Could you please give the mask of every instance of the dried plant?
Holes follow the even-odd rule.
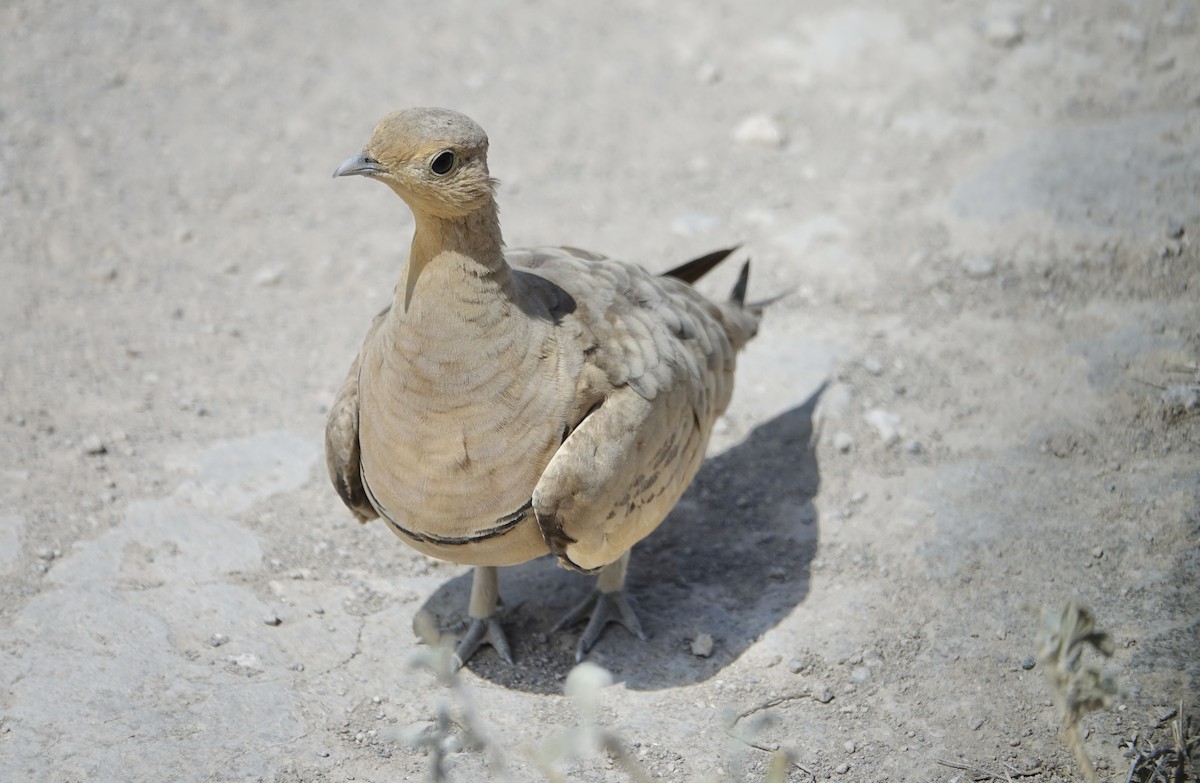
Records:
[[[1070,601],[1060,613],[1044,612],[1043,639],[1040,656],[1058,706],[1066,742],[1075,757],[1084,778],[1091,783],[1098,781],[1096,772],[1083,747],[1079,723],[1088,713],[1108,708],[1117,692],[1115,680],[1093,667],[1082,665],[1083,652],[1090,647],[1109,658],[1116,646],[1109,634],[1096,628],[1090,611]]]

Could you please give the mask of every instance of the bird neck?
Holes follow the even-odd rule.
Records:
[[[404,312],[409,310],[419,280],[430,270],[435,278],[459,268],[468,278],[475,277],[506,289],[510,282],[511,272],[503,256],[503,242],[495,202],[489,201],[486,205],[466,215],[453,218],[445,218],[414,211],[416,225],[402,286],[397,288],[397,296]],[[449,293],[442,289],[439,294]]]

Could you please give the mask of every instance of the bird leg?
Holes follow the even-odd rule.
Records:
[[[453,658],[455,669],[461,668],[483,644],[490,644],[501,658],[511,664],[513,660],[507,640],[499,621],[494,616],[499,605],[498,570],[493,566],[476,566],[473,572],[472,586],[465,634],[456,647]]]
[[[590,618],[576,648],[576,661],[579,662],[600,637],[609,623],[616,621],[641,640],[647,639],[635,612],[625,596],[624,585],[631,551],[626,551],[620,558],[601,569],[596,587],[588,597],[569,612],[551,629],[555,632],[577,623],[590,613]]]

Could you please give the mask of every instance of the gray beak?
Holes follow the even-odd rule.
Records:
[[[379,162],[370,157],[364,151],[347,159],[339,165],[333,174],[333,177],[356,175],[371,176],[384,173],[385,169]]]

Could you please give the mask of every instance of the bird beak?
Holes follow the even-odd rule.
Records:
[[[384,173],[385,169],[380,163],[369,156],[364,151],[347,159],[339,165],[333,174],[334,178],[342,176],[356,175],[371,176]]]

